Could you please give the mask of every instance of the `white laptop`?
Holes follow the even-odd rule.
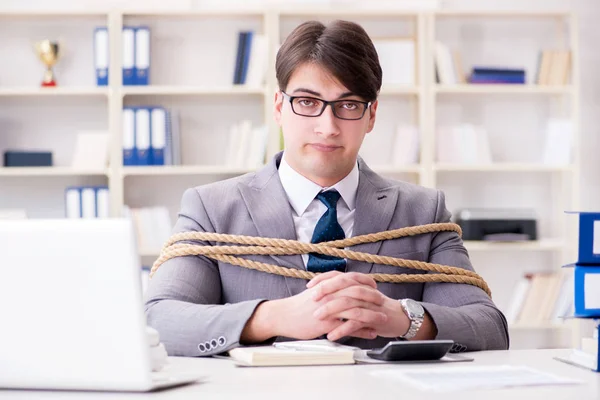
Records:
[[[199,380],[198,376],[168,376],[168,368],[158,376],[152,373],[141,289],[141,266],[137,255],[133,226],[127,219],[65,220],[0,220],[0,388],[129,391],[145,391],[180,385]]]

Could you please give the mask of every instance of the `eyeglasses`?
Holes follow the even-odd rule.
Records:
[[[318,98],[303,96],[291,96],[282,91],[283,97],[289,100],[293,112],[298,115],[308,117],[317,117],[321,115],[329,104],[331,106],[334,116],[343,120],[358,120],[362,119],[367,109],[371,106],[372,102],[366,102],[355,100],[345,100],[327,101]]]

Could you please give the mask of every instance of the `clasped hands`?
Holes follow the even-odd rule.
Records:
[[[398,300],[387,297],[377,289],[377,283],[368,275],[354,272],[346,273],[331,271],[317,276],[307,283],[307,290],[294,296],[281,300],[285,305],[286,312],[281,314],[282,318],[280,328],[283,336],[299,339],[312,339],[326,334],[329,340],[334,341],[346,336],[350,336],[368,339],[374,339],[378,336],[387,337],[399,337],[408,331],[410,321],[402,309]]]

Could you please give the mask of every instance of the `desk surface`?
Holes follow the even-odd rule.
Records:
[[[367,400],[390,399],[397,400],[420,399],[473,399],[482,400],[527,398],[548,400],[561,399],[577,400],[600,399],[600,374],[553,360],[554,356],[566,354],[569,350],[518,350],[469,353],[476,361],[465,363],[393,365],[385,364],[304,367],[271,367],[251,368],[237,367],[229,360],[206,358],[171,358],[168,370],[189,373],[197,373],[207,376],[204,382],[147,394],[71,392],[33,391],[0,391],[0,399],[139,399],[149,397],[171,399],[227,399],[262,400],[267,398],[314,400],[321,399],[344,400]],[[584,384],[565,386],[552,386],[439,393],[422,391],[402,383],[384,380],[371,375],[370,371],[394,368],[409,369],[435,367],[451,368],[459,366],[500,365],[528,366],[565,377],[583,380]]]

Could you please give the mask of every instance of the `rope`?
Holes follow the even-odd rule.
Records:
[[[236,256],[243,255],[293,255],[311,253],[316,253],[370,263],[415,269],[435,273],[429,274],[369,274],[376,282],[397,283],[414,283],[437,282],[470,284],[483,289],[491,298],[491,292],[486,282],[475,272],[456,267],[385,256],[376,255],[344,249],[351,246],[435,232],[452,231],[462,234],[461,228],[453,223],[436,223],[374,233],[333,241],[317,243],[304,243],[293,240],[213,233],[209,232],[186,232],[175,234],[165,244],[159,257],[153,265],[150,275],[151,278],[158,268],[169,259],[177,257],[202,255],[215,260],[246,268],[287,277],[309,280],[318,275],[308,271],[274,265],[246,259]],[[180,243],[189,241],[214,242],[228,243],[237,245],[212,246],[207,244]]]

